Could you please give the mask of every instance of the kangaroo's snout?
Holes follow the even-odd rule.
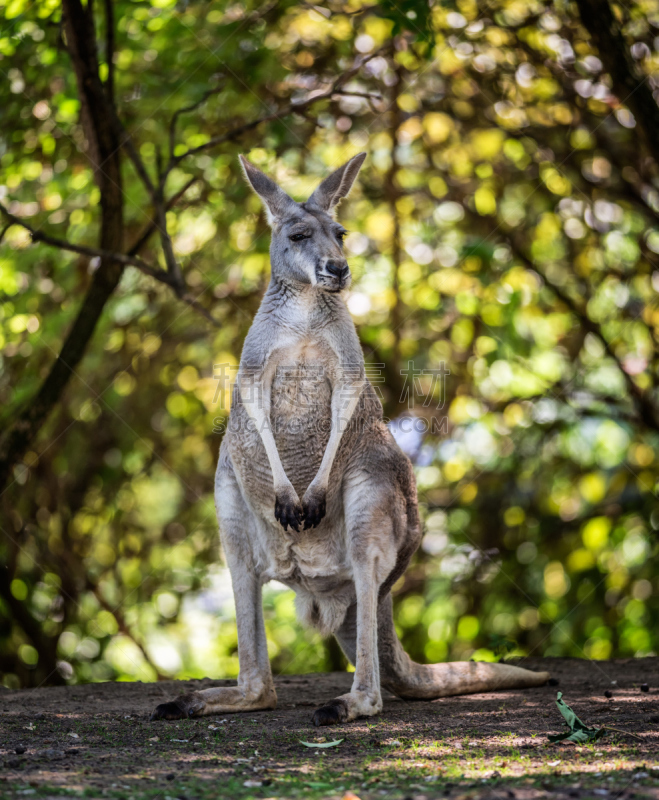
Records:
[[[342,279],[347,277],[349,273],[349,268],[346,262],[340,262],[333,260],[328,260],[326,263],[326,269],[331,275]]]
[[[324,266],[325,273],[334,279],[340,288],[345,288],[350,277],[350,268],[345,260],[328,259]]]

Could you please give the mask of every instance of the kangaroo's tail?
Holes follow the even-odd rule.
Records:
[[[397,636],[393,621],[391,595],[383,598],[379,604],[378,625],[378,652],[382,685],[395,694],[406,699],[432,699],[441,697],[507,689],[529,688],[544,685],[550,676],[548,672],[536,672],[502,663],[472,662],[453,662],[428,665],[417,664],[406,654]]]

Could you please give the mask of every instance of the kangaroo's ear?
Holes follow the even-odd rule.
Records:
[[[337,205],[342,198],[348,195],[366,157],[366,153],[362,152],[355,156],[325,179],[317,188],[310,197],[307,203],[327,212]]]
[[[294,200],[271,179],[248,161],[244,156],[240,155],[240,160],[246,179],[256,193],[262,200],[265,206],[268,218],[268,222],[272,225],[276,220],[280,219],[297,206]]]

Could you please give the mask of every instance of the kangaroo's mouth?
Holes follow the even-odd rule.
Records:
[[[347,288],[348,283],[346,282],[338,286],[332,287],[328,287],[324,286],[322,287],[326,292],[331,293],[339,293]]]
[[[347,276],[346,278],[336,279],[329,276],[321,276],[318,280],[318,287],[329,293],[339,293],[344,290],[350,285],[351,277]]]
[[[346,289],[350,285],[352,278],[350,271],[346,264],[339,274],[338,271],[328,271],[320,262],[316,266],[316,276],[317,286],[323,290],[330,293],[338,293]]]

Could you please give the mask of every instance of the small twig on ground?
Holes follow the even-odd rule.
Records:
[[[643,741],[643,737],[625,730],[613,727],[607,725],[603,725],[602,728],[608,731],[616,732],[627,735],[640,740]]]

